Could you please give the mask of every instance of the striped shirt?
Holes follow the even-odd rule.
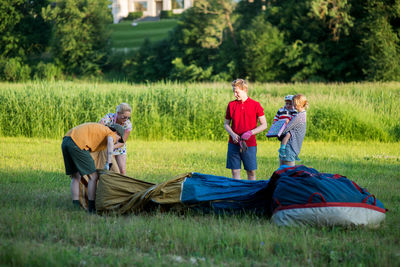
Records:
[[[287,119],[291,120],[297,113],[297,111],[295,110],[289,110],[284,107],[281,107],[277,112],[273,120],[273,123],[281,119]]]
[[[289,139],[288,143],[292,148],[297,155],[299,155],[302,145],[306,132],[306,120],[307,118],[306,111],[303,111],[299,113],[294,117],[292,119],[288,124],[286,128],[283,133],[283,135],[289,132],[291,135],[290,139]]]

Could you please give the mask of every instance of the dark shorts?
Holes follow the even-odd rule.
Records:
[[[231,143],[228,143],[228,147],[227,158],[226,168],[231,169],[241,169],[241,162],[243,162],[244,168],[245,170],[249,171],[256,170],[257,168],[257,161],[256,157],[257,151],[257,146],[252,146],[247,149],[246,153],[240,153],[240,147],[239,145],[235,145]]]
[[[62,146],[61,144],[64,161],[66,173],[67,175],[71,175],[77,172],[79,172],[81,176],[93,173],[97,170],[96,169],[94,161],[90,154],[90,152],[86,150],[81,150],[74,142],[70,136],[63,137]]]
[[[292,162],[296,161],[300,161],[299,157],[297,155],[289,144],[287,144],[286,147],[286,157],[283,157],[279,156],[279,159],[282,161]]]

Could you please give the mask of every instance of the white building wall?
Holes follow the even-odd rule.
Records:
[[[163,0],[163,10],[171,10],[172,8],[172,1],[170,0]]]
[[[156,12],[156,2],[153,0],[148,0],[147,3],[147,14],[148,16],[152,16],[153,17],[157,15]]]
[[[112,0],[112,4],[111,6],[112,8],[113,22],[118,24],[120,20],[128,16],[129,12],[135,12],[135,2],[143,1],[147,1],[147,11],[144,11],[143,14],[145,16],[157,16],[156,4],[156,0]],[[176,9],[172,10],[172,0],[162,0],[162,10],[171,10],[175,13],[181,13],[185,9],[189,8],[193,6],[193,0],[184,0],[184,9]]]
[[[118,23],[121,19],[127,16],[129,12],[128,9],[128,1],[124,0],[113,0],[112,7],[113,21],[114,23]]]
[[[189,8],[193,6],[193,0],[184,0],[184,9],[185,9]]]

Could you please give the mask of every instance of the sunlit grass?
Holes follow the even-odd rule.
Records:
[[[118,217],[112,216],[89,216],[83,211],[74,211],[70,199],[69,185],[70,179],[65,175],[60,145],[62,139],[16,138],[0,138],[0,238],[0,265],[54,266],[77,265],[95,266],[102,265],[143,265],[147,266],[174,265],[275,265],[280,266],[303,265],[326,265],[395,266],[400,264],[400,214],[398,190],[400,186],[400,143],[362,142],[337,142],[305,141],[300,157],[303,164],[313,167],[322,172],[342,174],[366,188],[385,204],[389,211],[384,224],[379,229],[303,228],[280,228],[273,225],[265,218],[249,215],[222,216],[212,215],[163,213],[159,212]],[[182,173],[193,171],[230,177],[230,172],[225,167],[227,141],[145,141],[132,137],[128,142],[128,153],[127,172],[129,176],[152,182],[162,182]],[[260,141],[258,148],[258,179],[267,179],[278,166],[277,151],[280,144],[276,141]]]

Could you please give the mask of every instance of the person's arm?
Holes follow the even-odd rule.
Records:
[[[124,137],[123,138],[125,144],[129,136],[131,131],[129,130],[125,130]]]
[[[267,130],[267,124],[266,120],[265,115],[258,117],[258,120],[260,124],[259,126],[252,130],[252,132],[254,135],[259,133],[265,130],[266,128]]]
[[[282,134],[283,135],[287,133],[291,130],[297,127],[303,123],[304,121],[305,123],[305,113],[299,113],[299,114],[292,118],[290,121]]]
[[[259,126],[251,130],[247,131],[241,135],[241,138],[245,140],[248,140],[251,136],[259,133],[263,131],[267,128],[267,124],[266,120],[265,115],[261,115],[263,116],[258,117],[258,120],[260,124]]]
[[[225,121],[224,125],[225,129],[229,134],[232,138],[234,143],[238,143],[240,138],[239,135],[236,134],[232,129],[230,125],[231,120],[225,119]]]
[[[123,139],[124,141],[124,143],[120,142],[118,142],[118,143],[114,145],[114,149],[116,149],[122,147],[123,147],[127,140],[129,136],[130,132],[131,131],[125,131]]]
[[[281,145],[286,145],[287,144],[289,140],[291,135],[289,131],[284,137],[281,142]]]
[[[114,148],[114,140],[113,136],[107,136],[107,149],[106,164],[105,169],[109,170],[110,168],[110,164],[112,161],[112,155]]]

